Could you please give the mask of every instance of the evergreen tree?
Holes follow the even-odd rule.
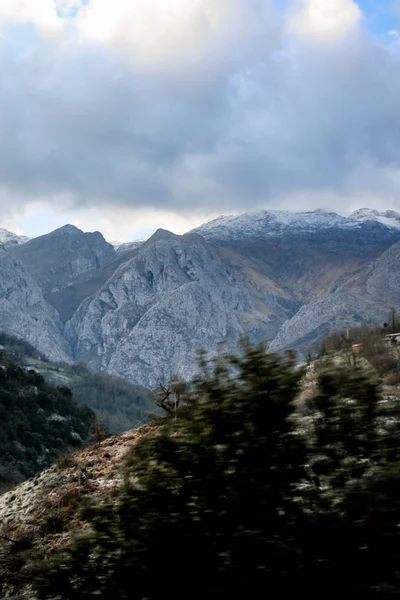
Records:
[[[126,470],[125,484],[116,511],[111,507],[93,508],[86,513],[94,528],[93,538],[79,540],[42,578],[39,589],[43,599],[58,594],[64,598],[87,598],[95,594],[104,599],[127,598],[201,597],[214,598],[239,593],[253,596],[261,586],[278,586],[282,589],[292,586],[287,578],[288,566],[296,564],[299,510],[294,500],[294,485],[302,478],[305,453],[304,443],[294,430],[294,403],[302,373],[294,368],[294,356],[284,358],[266,353],[263,347],[246,347],[242,358],[223,357],[194,382],[176,421],[168,419],[155,435],[146,438],[134,449]]]
[[[75,600],[86,598],[158,600],[165,597],[214,599],[228,597],[255,598],[269,594],[285,596],[334,597],[345,593],[354,598],[385,598],[399,595],[400,453],[399,413],[395,402],[382,403],[377,384],[362,370],[329,369],[320,375],[318,391],[310,403],[305,417],[294,407],[302,375],[291,354],[283,358],[266,352],[262,346],[254,348],[245,345],[242,357],[225,356],[204,367],[203,375],[185,389],[176,420],[167,418],[154,434],[145,437],[132,451],[125,469],[125,479],[116,505],[90,506],[85,515],[91,525],[91,534],[75,539],[71,547],[39,567],[33,580],[40,598]]]

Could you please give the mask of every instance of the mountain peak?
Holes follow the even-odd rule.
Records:
[[[321,209],[310,211],[297,212],[273,210],[265,210],[230,216],[222,216],[191,231],[197,233],[208,239],[227,241],[250,239],[280,238],[287,233],[296,234],[318,233],[320,231],[335,228],[359,228],[365,221],[375,221],[391,230],[400,228],[400,214],[393,211],[380,212],[374,209],[363,208],[354,212],[347,217]]]
[[[400,229],[400,213],[392,210],[388,210],[381,212],[375,209],[367,208],[361,208],[354,212],[349,215],[349,219],[357,221],[376,221],[388,227],[393,228]]]
[[[0,243],[7,247],[12,246],[23,244],[31,239],[26,236],[22,236],[9,231],[3,228],[0,228]]]
[[[349,215],[349,218],[358,220],[359,219],[374,218],[378,216],[379,216],[379,212],[375,209],[367,208],[360,208],[353,212]]]
[[[146,241],[148,242],[152,241],[156,241],[164,239],[173,239],[179,236],[167,230],[160,228],[155,231],[155,233]]]
[[[84,232],[77,227],[71,224],[67,224],[53,231],[52,234],[54,234],[58,233],[70,235],[71,234],[82,233]]]

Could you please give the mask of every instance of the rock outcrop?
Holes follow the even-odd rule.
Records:
[[[13,253],[27,266],[41,289],[46,300],[56,308],[63,320],[70,317],[83,299],[82,295],[76,292],[76,286],[82,287],[88,281],[96,277],[101,270],[115,261],[117,257],[113,246],[107,243],[100,232],[85,233],[73,225],[66,225],[50,233],[31,240],[23,245],[12,248]]]
[[[121,265],[103,287],[91,298],[84,301],[72,319],[66,326],[66,333],[77,358],[82,358],[95,368],[105,369],[130,381],[151,387],[166,379],[174,373],[186,379],[198,371],[197,351],[201,348],[212,354],[216,353],[219,342],[223,341],[228,351],[236,348],[239,338],[245,335],[262,337],[269,326],[269,317],[256,308],[245,288],[222,259],[216,250],[198,235],[177,236],[166,231],[159,230],[137,250],[134,257]]]
[[[56,362],[72,362],[71,355],[71,350],[68,343],[63,336],[60,327],[60,321],[57,311],[46,302],[38,285],[26,268],[16,257],[3,247],[0,247],[0,329],[24,339],[29,342],[50,359]]]
[[[292,213],[280,211],[262,211],[234,217],[221,217],[182,237],[159,229],[148,241],[123,245],[117,251],[98,233],[85,233],[70,225],[11,249],[12,253],[21,259],[34,280],[33,297],[42,291],[45,300],[55,308],[48,320],[58,332],[63,329],[64,340],[54,340],[54,351],[68,355],[70,346],[75,359],[84,361],[93,369],[109,371],[131,382],[151,387],[175,374],[187,379],[197,372],[197,350],[202,348],[212,356],[218,353],[218,342],[223,342],[228,350],[234,350],[240,338],[246,335],[253,341],[267,340],[276,351],[292,347],[304,353],[331,330],[365,322],[384,322],[391,306],[396,306],[400,298],[399,260],[400,252],[400,214],[393,212],[362,209],[347,217],[323,211]],[[27,339],[41,348],[48,347],[47,343],[38,343],[38,338],[49,334],[49,328],[34,330],[22,319],[11,326],[15,316],[7,305],[0,314],[0,326]]]

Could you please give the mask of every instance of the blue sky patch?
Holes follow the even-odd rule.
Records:
[[[380,36],[386,36],[391,31],[395,30],[400,26],[394,10],[394,3],[389,0],[358,0],[357,3],[364,15],[367,28],[373,35]]]
[[[60,18],[74,18],[78,13],[82,7],[88,5],[90,0],[56,0],[56,5],[57,13]]]

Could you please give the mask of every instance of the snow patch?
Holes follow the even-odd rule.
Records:
[[[400,229],[400,214],[393,211],[378,212],[376,209],[364,209],[358,210],[347,217],[320,209],[313,211],[296,213],[287,211],[266,210],[241,214],[237,216],[221,216],[191,231],[201,235],[206,238],[222,240],[236,240],[250,238],[257,238],[280,237],[289,232],[294,234],[299,233],[310,233],[325,229],[336,228],[359,228],[366,221],[375,221],[391,229]]]

